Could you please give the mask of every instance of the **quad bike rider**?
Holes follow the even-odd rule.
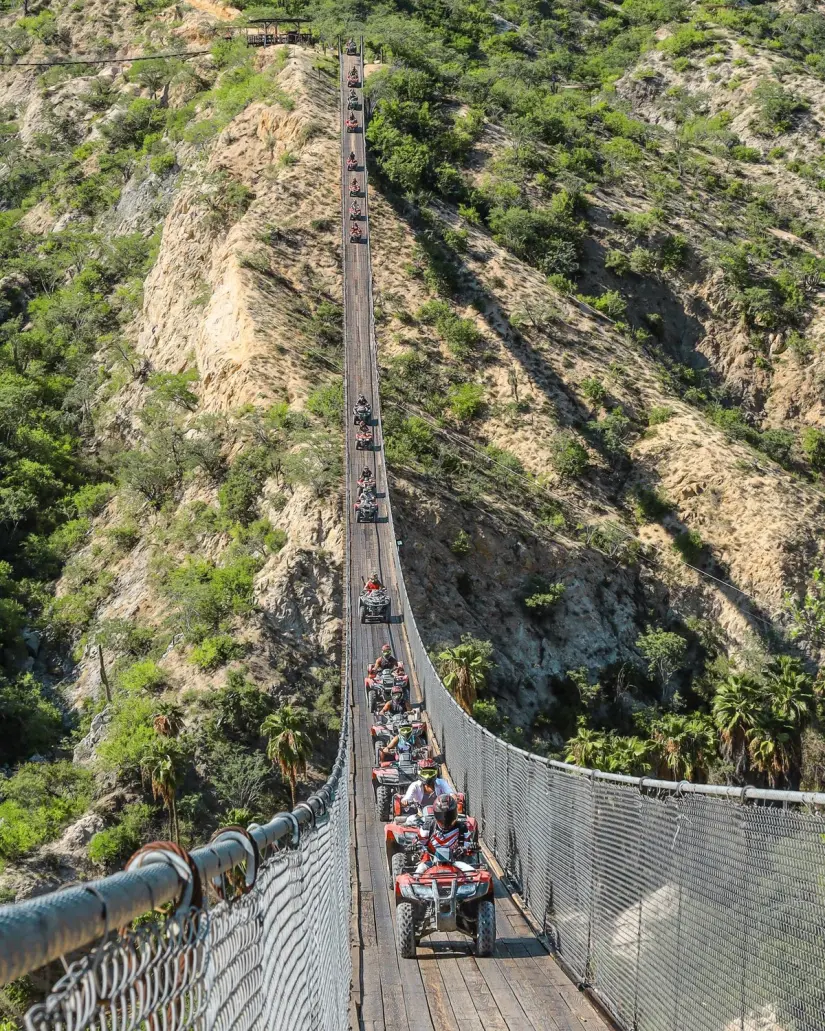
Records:
[[[472,938],[476,956],[492,956],[495,945],[495,912],[493,879],[489,871],[478,863],[479,848],[466,834],[466,829],[458,820],[458,806],[455,796],[445,794],[438,797],[433,805],[433,820],[418,832],[421,849],[421,860],[412,874],[404,869],[406,857],[403,852],[392,855],[396,909],[396,935],[398,950],[402,958],[415,958],[419,940],[432,932],[460,932]],[[409,841],[408,853],[412,852],[413,842]]]
[[[351,222],[350,229],[350,241],[352,242],[360,240],[362,234],[360,226],[357,222]]]
[[[359,180],[355,177],[353,177],[350,183],[349,191],[351,195],[360,193],[360,185]]]
[[[369,670],[370,674],[386,669],[394,670],[398,664],[398,661],[392,653],[391,646],[387,643],[382,646],[380,654],[373,664],[370,665]]]
[[[401,800],[401,807],[416,806],[419,810],[434,804],[439,795],[450,794],[452,789],[447,781],[439,775],[439,766],[433,759],[420,761],[418,769],[418,779],[412,783],[405,793]],[[408,824],[418,820],[418,816],[414,816],[409,819]]]
[[[359,73],[357,68],[352,68],[347,75],[347,86],[350,88],[358,88],[360,85]]]
[[[406,756],[410,756],[416,745],[417,734],[411,723],[406,722],[399,725],[396,735],[380,751],[380,759],[384,762],[391,762]]]
[[[371,406],[365,395],[360,394],[353,408],[354,423],[362,422],[361,421],[365,422],[371,418]]]
[[[360,621],[365,624],[390,623],[390,599],[388,591],[382,586],[363,589],[359,598]]]
[[[347,170],[355,170],[357,167],[357,159],[354,151],[351,151],[348,157],[347,162]]]
[[[373,438],[372,430],[367,424],[365,420],[361,419],[356,424],[356,449],[368,449],[372,448]],[[358,235],[360,238],[360,229],[357,223],[354,223],[354,228],[358,230]]]
[[[362,211],[360,205],[357,201],[353,201],[349,209],[349,216],[352,221],[358,221],[362,216]]]
[[[346,54],[350,56],[354,56],[358,54],[358,47],[356,42],[353,38],[349,38],[346,42],[345,46]]]
[[[357,522],[371,521],[373,522],[377,520],[378,510],[377,500],[371,492],[363,491],[355,504],[356,518]]]
[[[376,481],[371,469],[365,466],[357,482],[358,486],[361,488],[375,490],[376,485]]]
[[[419,830],[419,836],[422,847],[422,858],[415,872],[419,876],[437,861],[436,850],[440,848],[447,848],[454,854],[463,854],[469,856],[475,853],[476,846],[466,829],[458,820],[458,800],[449,791],[438,795],[433,803],[433,821]],[[475,866],[455,858],[451,862],[463,872],[474,872]]]
[[[392,689],[395,685],[395,680],[391,670],[387,669],[369,673],[365,679],[365,687],[370,711],[374,712],[390,698]]]
[[[377,571],[372,571],[363,588],[367,591],[380,590],[383,586]],[[389,648],[389,645],[384,646]]]
[[[358,122],[354,114],[351,113],[346,120],[345,125],[347,132],[354,132],[358,127]]]
[[[412,707],[406,698],[404,688],[396,679],[391,689],[390,698],[379,710],[379,714],[393,715],[410,712]]]
[[[395,685],[399,686],[405,691],[409,686],[409,677],[402,662],[399,662],[393,671]]]
[[[357,94],[352,88],[348,94],[347,105],[348,110],[352,110],[356,109],[359,105],[359,100]]]

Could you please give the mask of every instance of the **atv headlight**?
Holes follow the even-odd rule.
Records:
[[[428,885],[413,885],[413,889],[415,893],[415,897],[419,899],[432,900],[433,896],[432,887]]]
[[[479,884],[472,883],[468,884],[458,885],[456,893],[457,897],[462,898],[467,898],[473,896],[477,891],[480,886]]]

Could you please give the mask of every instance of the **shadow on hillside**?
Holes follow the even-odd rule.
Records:
[[[601,484],[593,479],[587,481],[587,488],[593,501],[616,506],[631,466],[618,467],[600,444],[598,437],[584,429],[592,414],[578,399],[539,351],[513,326],[495,296],[478,277],[462,255],[449,249],[449,259],[456,266],[457,286],[453,295],[465,303],[473,303],[514,361],[524,369],[554,407],[559,425],[584,430],[590,443],[601,451],[615,475]],[[714,559],[707,553],[708,569],[697,563],[697,568],[717,579],[716,586],[761,636],[771,632],[773,625],[767,613],[748,598],[731,579],[730,570]],[[433,244],[433,234],[426,229],[416,208],[389,189],[378,173],[372,181],[381,183],[383,195],[398,217],[412,229],[419,244],[429,251],[435,246],[444,247],[441,243]],[[694,354],[705,361],[695,350],[695,345],[701,338],[703,330],[700,322],[685,312],[677,298],[671,296],[668,303],[681,313],[682,337],[689,342]],[[568,326],[568,346],[583,353],[596,353],[587,335]],[[674,540],[688,528],[683,525],[673,531]]]

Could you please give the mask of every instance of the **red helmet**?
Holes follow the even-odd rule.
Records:
[[[389,643],[383,644],[381,649],[382,655],[387,655],[391,654],[391,647]]]
[[[435,801],[433,807],[433,813],[435,821],[442,830],[448,830],[455,826],[457,819],[458,812],[457,799],[452,795],[445,794],[439,796]]]

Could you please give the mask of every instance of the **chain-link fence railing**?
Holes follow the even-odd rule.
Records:
[[[480,818],[483,837],[575,980],[589,986],[620,1026],[635,1031],[821,1031],[825,1026],[825,795],[669,783],[590,771],[544,759],[503,742],[469,718],[443,686],[422,643],[399,569],[405,626],[415,671],[431,722],[457,787],[468,793],[471,810]]]
[[[290,813],[281,814],[265,825],[225,830],[208,846],[188,854],[163,842],[139,852],[140,861],[123,873],[15,905],[0,907],[0,984],[102,938],[96,949],[69,965],[44,1002],[33,1007],[25,1017],[28,1031],[161,1028],[207,1031],[304,1031],[344,1031],[348,1026],[351,971],[350,946],[350,866],[348,780],[351,725],[348,688],[342,696],[342,727],[336,764],[325,786]],[[176,911],[165,919],[155,911],[168,902]]]

